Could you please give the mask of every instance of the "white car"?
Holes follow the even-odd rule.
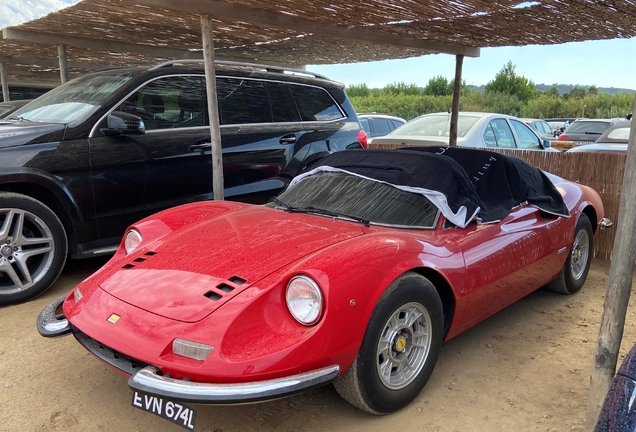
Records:
[[[462,147],[499,148],[548,151],[557,152],[558,150],[551,148],[550,140],[544,140],[534,131],[519,119],[510,115],[476,112],[460,112],[458,120],[457,145]],[[376,144],[397,144],[426,146],[443,145],[448,145],[450,132],[450,113],[444,112],[424,115],[416,118],[397,128],[385,137],[372,138],[371,143]]]

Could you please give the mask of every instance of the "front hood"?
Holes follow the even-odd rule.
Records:
[[[238,206],[239,210],[203,219],[173,232],[148,247],[132,255],[122,267],[100,282],[101,288],[121,300],[153,313],[172,319],[188,322],[199,321],[267,275],[310,254],[338,243],[363,234],[361,227],[353,223],[297,213],[289,213],[262,206]]]
[[[65,125],[57,123],[40,123],[24,121],[18,121],[0,120],[0,148],[16,146],[32,143],[38,143],[52,141],[59,141],[63,139],[64,135]]]

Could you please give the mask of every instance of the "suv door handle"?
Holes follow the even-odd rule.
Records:
[[[280,138],[279,143],[282,144],[292,144],[296,142],[297,138],[294,134],[289,134]]]
[[[211,148],[211,143],[201,143],[197,144],[193,144],[188,147],[189,150],[192,151],[203,151]]]

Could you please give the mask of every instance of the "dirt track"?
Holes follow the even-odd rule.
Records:
[[[385,417],[367,415],[344,402],[330,386],[290,398],[262,404],[228,407],[198,406],[199,416],[196,430],[208,432],[277,431],[345,431],[350,432],[398,430],[405,431],[559,431],[586,430],[584,424],[591,360],[598,332],[610,262],[596,260],[593,264],[586,284],[579,294],[567,297],[540,290],[444,345],[437,368],[427,386],[413,403],[401,411]],[[71,263],[54,287],[38,299],[25,304],[0,308],[0,431],[184,431],[167,421],[131,407],[131,394],[124,377],[112,371],[90,355],[70,336],[54,339],[41,338],[35,328],[36,315],[52,300],[66,292],[100,265],[103,261]],[[622,356],[636,341],[636,313],[630,306],[622,347]]]

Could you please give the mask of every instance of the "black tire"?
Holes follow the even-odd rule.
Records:
[[[577,222],[573,243],[563,267],[558,277],[553,281],[547,284],[545,288],[554,292],[567,295],[575,293],[581,289],[585,282],[591,263],[593,251],[593,234],[591,222],[585,214],[581,214]]]
[[[387,289],[375,307],[368,324],[361,347],[353,363],[343,376],[334,382],[334,386],[340,395],[351,404],[369,413],[380,415],[390,413],[405,407],[417,396],[432,374],[439,354],[443,337],[443,310],[438,292],[429,280],[418,274],[409,272],[396,279]],[[414,369],[401,369],[407,362]],[[419,340],[417,346],[413,344],[413,340]],[[400,370],[405,374],[394,373]]]
[[[68,244],[64,228],[58,217],[44,204],[30,197],[16,193],[0,192],[0,305],[16,304],[32,299],[46,291],[57,279],[66,261]]]

